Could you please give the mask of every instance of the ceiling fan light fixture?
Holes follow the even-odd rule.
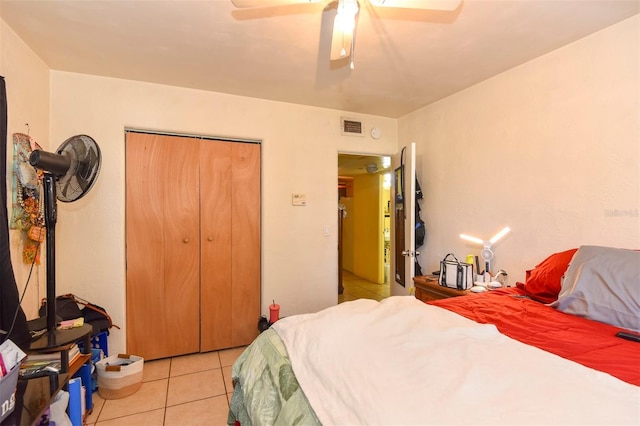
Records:
[[[330,3],[337,3],[337,9],[333,24],[330,52],[330,60],[345,63],[344,59],[349,57],[349,69],[354,70],[354,44],[355,32],[359,10],[358,0],[334,0]],[[380,7],[423,10],[448,11],[453,11],[459,8],[463,0],[368,0],[373,7]],[[231,0],[235,7],[241,8],[250,7],[262,7],[303,3],[309,3],[328,2],[328,0]]]
[[[334,23],[334,31],[336,29],[344,34],[352,35],[355,28],[355,17],[359,10],[357,0],[339,0],[336,17]]]
[[[337,12],[334,21],[330,57],[331,60],[341,60],[348,57],[353,54],[353,48],[354,34],[357,16],[359,9],[357,0],[338,0]]]

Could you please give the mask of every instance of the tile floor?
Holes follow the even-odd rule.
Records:
[[[98,391],[93,394],[94,411],[86,417],[85,424],[89,426],[117,426],[226,425],[229,402],[233,388],[231,380],[231,366],[245,348],[238,348],[183,356],[166,359],[145,362],[142,387],[136,393],[126,398],[105,400],[100,397]],[[339,303],[362,298],[381,300],[389,296],[389,284],[374,283],[361,278],[347,271],[343,271],[344,292],[339,297]]]
[[[245,348],[238,348],[183,356],[167,359],[144,362],[143,384],[137,392],[127,398],[103,400],[96,391],[93,395],[94,410],[86,419],[85,424],[99,426],[113,426],[198,425],[226,425],[229,403],[233,388],[231,378],[231,366]]]
[[[344,291],[342,295],[338,295],[338,303],[363,298],[373,299],[379,301],[390,296],[390,288],[389,283],[380,284],[369,281],[355,275],[349,271],[343,270],[342,274]]]

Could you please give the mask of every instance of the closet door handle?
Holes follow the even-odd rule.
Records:
[[[189,243],[190,239],[188,238],[184,238],[183,241],[183,243]]]
[[[213,242],[213,238],[214,237],[211,236],[207,237],[207,241],[211,242],[212,240]]]

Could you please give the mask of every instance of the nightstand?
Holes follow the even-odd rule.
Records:
[[[452,297],[464,296],[470,294],[470,290],[459,290],[439,285],[437,276],[431,275],[426,276],[417,276],[413,278],[415,289],[415,295],[416,299],[426,302],[436,300]]]

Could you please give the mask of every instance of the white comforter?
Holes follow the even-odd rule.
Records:
[[[640,424],[640,388],[615,378],[504,336],[492,325],[481,325],[446,310],[425,304],[409,296],[388,298],[381,302],[363,299],[338,305],[314,314],[299,315],[282,319],[273,326],[286,345],[295,375],[318,417],[324,425],[348,425],[503,424],[507,425],[526,424],[539,425],[562,424],[584,425],[589,424]]]

